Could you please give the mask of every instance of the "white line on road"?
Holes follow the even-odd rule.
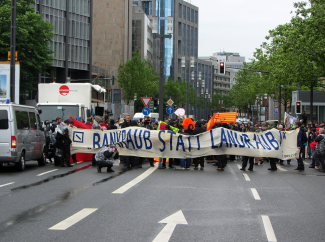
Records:
[[[51,170],[43,173],[38,174],[37,176],[41,176],[54,171],[57,171],[59,169],[53,169],[55,170]]]
[[[240,169],[243,167],[239,164],[237,164],[237,167]]]
[[[255,188],[251,188],[252,193],[256,201],[257,200],[261,200],[261,199],[256,189]]]
[[[288,171],[282,167],[283,166],[277,165],[277,168],[282,171]]]
[[[246,181],[250,181],[250,180],[249,176],[245,173],[243,173],[243,175]]]
[[[0,187],[2,187],[16,183],[14,182],[10,182],[12,183],[8,183],[6,184],[0,185]]]
[[[97,208],[85,208],[71,216],[59,223],[48,229],[51,230],[65,230],[71,226],[75,224],[89,215],[97,210]]]
[[[263,222],[267,237],[269,242],[275,242],[277,241],[272,225],[270,220],[268,216],[266,215],[261,215]]]
[[[148,169],[143,173],[142,174],[131,181],[118,189],[111,193],[118,194],[122,194],[132,187],[136,185],[138,183],[143,180],[147,177],[158,168],[155,167],[151,167]]]
[[[238,178],[236,174],[232,168],[233,167],[229,166],[229,169],[235,180],[238,180]]]

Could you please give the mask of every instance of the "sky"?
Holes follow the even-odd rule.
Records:
[[[268,31],[277,27],[278,25],[290,22],[293,15],[289,12],[294,11],[293,3],[302,0],[213,0],[186,0],[199,8],[199,56],[211,56],[216,52],[224,51],[229,52],[236,52],[245,57],[247,62],[252,58],[256,48],[259,48],[262,43],[266,41],[265,36],[268,36]]]

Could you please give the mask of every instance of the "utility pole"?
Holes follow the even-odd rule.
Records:
[[[11,29],[10,48],[10,52],[11,50],[10,57],[10,101],[13,102],[18,101],[20,100],[15,100],[15,64],[16,40],[16,0],[12,0],[11,3]]]

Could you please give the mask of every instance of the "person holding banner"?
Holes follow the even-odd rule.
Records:
[[[302,122],[298,121],[296,123],[296,129],[299,129],[299,132],[297,138],[297,146],[300,151],[299,152],[299,158],[297,159],[298,165],[296,169],[294,170],[303,171],[304,171],[304,164],[302,159],[303,155],[304,143],[303,145],[302,138],[304,130],[302,129],[301,128],[301,123]]]
[[[115,159],[118,159],[119,155],[118,151],[114,146],[110,147],[106,146],[101,149],[98,152],[95,156],[95,161],[96,159],[98,173],[101,173],[101,168],[103,167],[107,167],[107,172],[114,172],[114,170],[112,170],[112,167]]]

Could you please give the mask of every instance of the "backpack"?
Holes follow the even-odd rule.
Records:
[[[325,135],[322,135],[323,139],[320,141],[318,143],[316,147],[316,150],[319,155],[325,156]]]
[[[302,144],[303,144],[307,143],[308,139],[307,138],[306,132],[302,132],[302,136],[301,140]]]

